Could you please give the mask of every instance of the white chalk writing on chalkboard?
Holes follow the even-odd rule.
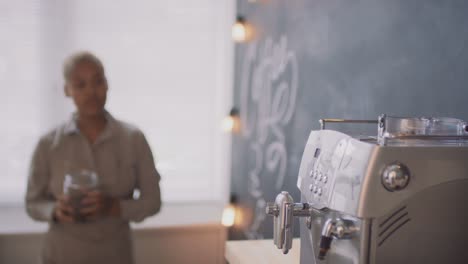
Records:
[[[262,188],[261,174],[266,172],[274,177],[274,188],[278,190],[282,187],[286,176],[288,155],[285,144],[284,129],[291,119],[295,111],[298,86],[298,65],[295,53],[287,47],[287,37],[283,36],[276,43],[270,38],[266,38],[263,44],[257,42],[250,44],[243,62],[240,94],[241,106],[241,120],[243,120],[243,136],[248,139],[250,151],[254,153],[255,158],[252,165],[249,169],[248,177],[249,195],[255,199],[255,210],[253,223],[246,232],[248,238],[259,238],[263,237],[258,231],[266,216],[265,211],[266,202]]]

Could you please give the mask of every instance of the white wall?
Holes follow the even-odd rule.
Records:
[[[40,133],[42,110],[42,104],[38,102],[38,98],[43,98],[40,88],[40,48],[38,41],[40,37],[40,21],[39,6],[37,1],[12,1],[0,0],[0,127],[0,183],[0,201],[17,201],[25,188],[26,162],[31,154],[31,147],[36,141]]]
[[[158,168],[162,175],[162,193],[164,201],[211,200],[226,200],[228,196],[229,178],[229,141],[219,128],[222,117],[228,112],[231,105],[232,44],[230,40],[230,27],[234,17],[234,0],[225,1],[209,0],[194,1],[188,0],[133,1],[119,0],[82,1],[26,0],[14,1],[0,0],[0,87],[2,94],[0,98],[0,115],[4,129],[0,129],[0,182],[0,203],[18,202],[22,200],[26,183],[26,172],[32,149],[39,135],[69,117],[73,107],[63,96],[61,70],[61,64],[66,55],[73,51],[86,49],[96,53],[104,61],[110,85],[108,108],[116,117],[134,123],[144,131],[156,156]]]

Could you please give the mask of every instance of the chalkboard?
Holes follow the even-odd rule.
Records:
[[[255,28],[255,39],[249,42],[236,45],[234,105],[239,108],[243,124],[242,133],[233,137],[232,173],[231,190],[244,210],[243,217],[245,225],[233,238],[272,238],[272,219],[264,214],[265,203],[273,200],[279,191],[288,190],[297,202],[301,198],[296,184],[303,149],[310,131],[319,128],[318,118],[376,119],[382,113],[400,116],[449,116],[468,120],[467,100],[468,96],[468,1],[440,0],[262,0],[252,1],[237,1],[238,12]],[[377,127],[371,127],[369,131],[376,134]]]

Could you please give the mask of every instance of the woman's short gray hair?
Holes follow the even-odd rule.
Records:
[[[71,74],[74,69],[75,69],[76,65],[82,62],[89,62],[95,64],[104,74],[104,67],[100,59],[96,56],[90,52],[86,51],[81,51],[71,55],[64,61],[63,68],[63,74],[65,81],[68,81]]]

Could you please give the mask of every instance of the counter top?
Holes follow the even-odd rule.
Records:
[[[273,244],[273,240],[252,240],[230,241],[226,243],[225,257],[229,264],[298,264],[300,260],[300,239],[296,237],[293,241],[293,246],[289,253],[285,255]]]

